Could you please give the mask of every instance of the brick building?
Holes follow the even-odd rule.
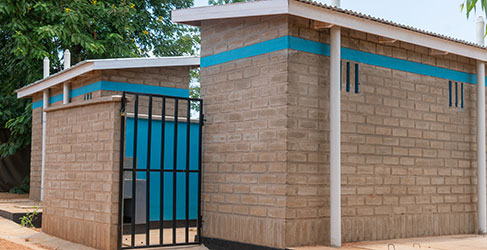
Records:
[[[313,245],[339,245],[344,242],[426,236],[485,232],[485,62],[487,56],[482,37],[478,45],[419,30],[357,13],[305,0],[269,0],[173,11],[173,21],[201,27],[201,95],[205,102],[206,121],[203,140],[203,237],[216,242],[238,242],[278,248]]]
[[[18,90],[18,96],[32,98],[33,103],[31,172],[31,185],[30,198],[34,200],[43,200],[42,231],[58,237],[99,249],[117,249],[118,233],[117,229],[119,214],[119,199],[121,96],[122,91],[175,96],[189,96],[189,69],[199,66],[199,57],[169,57],[167,58],[139,58],[92,60],[83,61],[71,67],[67,65],[63,71],[52,75],[45,71],[45,78]],[[45,141],[42,140],[44,127]]]
[[[267,0],[173,11],[173,21],[201,27],[201,94],[206,121],[202,136],[202,160],[203,168],[201,198],[202,231],[198,236],[208,243],[244,249],[257,245],[277,249],[316,245],[340,246],[342,242],[470,233],[486,233],[485,130],[485,63],[487,56],[482,37],[474,44],[415,29],[357,13],[305,0]],[[164,58],[156,59],[96,60],[84,62],[18,90],[19,97],[33,97],[33,123],[31,199],[44,199],[44,232],[101,249],[116,249],[119,213],[120,145],[120,92],[127,91],[187,96],[188,70],[199,64],[198,58]],[[482,35],[484,25],[482,20],[478,26]],[[161,213],[166,209],[161,198]],[[147,107],[149,102],[141,102],[140,106]],[[161,111],[159,119],[165,119]]]

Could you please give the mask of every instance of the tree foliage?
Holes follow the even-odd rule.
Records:
[[[475,12],[477,8],[477,3],[480,1],[476,0],[463,0],[465,1],[461,4],[461,8],[462,12],[464,9],[466,12],[467,18],[469,18],[471,12],[473,11]],[[481,11],[484,11],[487,15],[487,0],[480,0],[481,6]]]
[[[0,65],[2,69],[0,73],[0,127],[10,127],[12,137],[8,143],[0,146],[0,156],[5,156],[30,143],[30,126],[31,112],[28,100],[18,100],[13,90],[40,79],[42,75],[42,59],[47,56],[51,62],[51,72],[58,72],[62,66],[62,52],[66,49],[70,50],[73,64],[86,59],[149,56],[170,56],[194,54],[199,42],[199,35],[195,29],[171,23],[171,9],[186,8],[193,6],[193,0],[97,0],[46,0],[40,1],[18,0],[1,0],[0,5]]]
[[[219,5],[233,3],[242,2],[246,2],[251,1],[253,0],[210,0],[208,1],[209,5]]]

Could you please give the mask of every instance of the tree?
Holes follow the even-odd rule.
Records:
[[[467,17],[468,19],[472,10],[476,12],[478,0],[463,0],[465,1],[461,4],[461,8],[462,12],[465,8]],[[487,0],[481,0],[481,9],[487,16]]]
[[[0,157],[11,154],[17,150],[30,144],[31,109],[29,100],[18,100],[13,90],[40,79],[42,75],[42,59],[47,56],[51,62],[51,72],[61,71],[62,66],[62,52],[66,49],[70,49],[73,64],[86,59],[147,56],[151,54],[157,56],[171,56],[195,54],[199,41],[199,34],[196,29],[171,23],[171,9],[186,8],[193,6],[193,0],[147,0],[143,1],[129,0],[46,0],[40,1],[18,0],[1,0],[0,5],[0,65],[2,69],[0,73],[0,127],[9,128],[12,136],[9,141],[0,145]]]
[[[251,1],[253,0],[209,0],[209,5],[219,5],[232,3],[241,2],[246,2]]]

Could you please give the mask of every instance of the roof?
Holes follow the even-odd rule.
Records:
[[[388,20],[381,18],[375,17],[348,9],[344,9],[320,3],[315,1],[305,0],[296,0],[296,1],[308,4],[314,6],[323,8],[339,12],[365,19],[393,26],[400,28],[425,34],[447,40],[480,48],[485,48],[485,46],[481,46],[475,43],[460,39],[425,30],[417,28],[407,25],[401,24]]]
[[[197,26],[201,26],[201,21],[218,19],[285,14],[298,16],[331,24],[343,27],[414,44],[483,61],[487,61],[487,54],[486,47],[470,42],[427,31],[409,26],[400,24],[387,20],[375,17],[350,10],[343,9],[308,0],[262,0],[258,1],[230,4],[215,6],[209,6],[176,10],[172,12],[172,18],[174,22],[187,24]]]
[[[145,58],[129,58],[107,59],[99,59],[83,61],[69,68],[56,73],[16,90],[17,96],[19,98],[30,96],[35,93],[39,92],[76,77],[88,72],[96,70],[119,69],[137,68],[158,67],[185,66],[199,66],[200,62],[200,58],[196,56],[182,56],[178,57],[167,57]]]

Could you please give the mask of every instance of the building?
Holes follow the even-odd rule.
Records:
[[[178,10],[173,11],[173,22],[201,27],[201,58],[90,60],[64,70],[18,90],[18,97],[33,97],[32,189],[31,198],[44,200],[44,232],[100,249],[135,248],[152,243],[152,222],[158,223],[161,243],[166,220],[171,221],[172,239],[169,244],[194,244],[202,240],[207,246],[218,245],[233,249],[269,248],[278,249],[318,245],[340,246],[343,242],[471,233],[486,233],[485,63],[487,55],[483,42],[484,20],[478,22],[478,45],[307,0],[269,0]],[[160,183],[156,210],[165,216],[155,215],[151,195],[147,194],[144,230],[136,231],[138,204],[132,207],[132,222],[126,224],[124,201],[127,189],[120,170],[130,172],[149,186],[150,172],[172,172],[174,188],[168,189]],[[165,132],[155,135],[150,124],[164,128],[160,123],[186,121],[186,159],[179,165],[179,140],[169,141],[174,144],[171,168],[166,169]],[[139,102],[119,96],[128,91],[149,95],[162,94],[171,98],[186,98],[187,111],[171,106],[174,115],[170,118],[166,112],[152,113],[152,100]],[[189,111],[192,99],[188,97],[189,69],[200,64],[203,113],[194,121]],[[195,153],[190,150],[193,123],[198,121],[201,139]],[[197,237],[193,242],[188,242],[190,220],[197,220]],[[147,113],[123,109],[126,102],[149,109]],[[186,228],[185,241],[177,241],[177,221]],[[170,209],[163,205],[167,189],[173,194]],[[137,137],[136,119],[145,119],[139,129],[148,134]],[[199,193],[194,197],[186,192],[192,184]],[[176,171],[185,173],[186,181],[176,178]],[[155,106],[166,108],[164,96]],[[136,195],[138,184],[132,182],[132,195]],[[146,171],[147,177],[140,178],[136,171]],[[149,145],[140,152],[136,143]],[[190,169],[190,158],[199,168]],[[176,190],[176,181],[187,188]],[[203,180],[188,184],[194,176]],[[176,137],[178,126],[172,125]]]
[[[343,242],[454,234],[486,232],[485,201],[485,62],[487,56],[482,37],[484,24],[480,22],[479,45],[427,32],[358,13],[306,0],[271,0],[179,10],[173,11],[173,22],[201,27],[201,86],[206,119],[203,142],[203,236],[218,242],[238,242],[277,248],[313,245],[339,245]]]
[[[43,209],[42,222],[42,231],[51,235],[99,249],[118,249],[119,232],[117,228],[119,215],[121,114],[122,93],[128,91],[140,93],[186,97],[189,95],[190,69],[199,66],[199,57],[138,58],[87,60],[70,67],[69,56],[65,54],[65,70],[49,76],[49,62],[45,60],[45,78],[17,90],[18,98],[32,98],[33,104],[31,172],[31,184],[30,199],[41,200]]]

